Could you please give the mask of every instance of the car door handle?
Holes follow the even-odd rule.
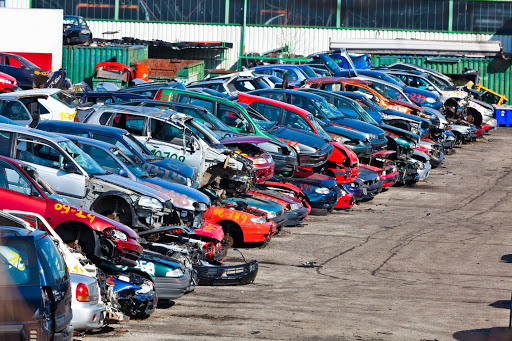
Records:
[[[159,149],[159,146],[157,145],[152,144],[152,147],[155,148]]]

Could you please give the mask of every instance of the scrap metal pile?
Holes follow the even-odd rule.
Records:
[[[265,247],[283,228],[302,225],[309,215],[326,215],[368,201],[393,186],[420,186],[456,147],[474,141],[497,127],[491,105],[477,99],[478,92],[454,85],[449,78],[435,71],[403,63],[373,69],[366,58],[357,70],[348,55],[317,54],[311,63],[300,65],[262,65],[240,73],[223,75],[184,86],[180,83],[148,84],[141,82],[118,91],[63,91],[65,70],[56,71],[43,88],[10,92],[16,87],[0,88],[8,92],[0,96],[0,195],[1,225],[32,231],[42,229],[54,240],[70,272],[81,276],[70,277],[73,285],[71,304],[74,314],[71,323],[75,330],[88,330],[125,317],[144,318],[153,313],[159,301],[176,299],[202,285],[243,285],[257,280],[258,262],[241,257],[238,264],[223,264],[225,256],[239,257],[230,247],[254,245]],[[28,267],[18,265],[24,256],[8,243],[15,243],[0,226],[0,258],[14,252],[18,263],[6,258],[7,274],[18,279]],[[127,67],[103,63],[110,73],[125,72]]]

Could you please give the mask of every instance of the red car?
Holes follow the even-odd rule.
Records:
[[[17,90],[18,86],[17,82],[15,78],[5,73],[1,72],[0,73],[0,93],[12,92]]]
[[[88,210],[64,203],[61,199],[45,181],[37,175],[36,170],[20,162],[0,156],[0,209],[18,210],[33,212],[42,215],[66,243],[77,244],[89,259],[129,266],[137,266],[137,260],[142,252],[142,247],[137,240],[139,236],[132,229],[120,223]]]
[[[245,243],[267,243],[276,232],[276,224],[266,218],[266,213],[258,210],[247,207],[243,210],[238,209],[233,205],[226,204],[225,206],[211,206],[206,212],[205,217],[209,222],[220,225],[223,229],[226,236],[231,239],[231,245]]]
[[[338,184],[346,184],[354,181],[358,174],[359,164],[357,155],[348,148],[337,142],[331,140],[330,144],[334,146],[333,154],[328,158],[328,162],[321,166],[327,170],[326,174],[332,175],[336,180]],[[238,101],[253,107],[255,103],[263,103],[281,108],[293,112],[303,118],[308,123],[310,132],[320,135],[316,125],[311,122],[308,118],[309,112],[296,106],[267,98],[243,93],[239,93],[238,97]],[[305,170],[312,171],[312,169],[307,169]]]

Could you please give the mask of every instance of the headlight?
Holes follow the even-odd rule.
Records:
[[[187,186],[190,187],[191,187],[192,181],[190,178],[187,178],[186,181]]]
[[[297,210],[301,207],[296,203],[292,203],[294,204],[290,204],[290,210]]]
[[[180,277],[184,276],[184,274],[182,270],[178,268],[176,269],[167,271],[165,275],[165,277]]]
[[[251,221],[252,222],[256,224],[262,224],[266,223],[266,219],[263,217],[254,217],[250,219]],[[270,219],[270,216],[269,217]]]
[[[365,133],[365,135],[366,139],[370,140],[374,140],[378,139],[378,136],[372,133]]]
[[[428,97],[427,96],[426,101],[427,103],[431,103],[432,104],[436,102],[434,98]]]
[[[325,187],[323,187],[315,189],[315,192],[320,194],[327,195],[331,192],[330,191],[329,188]]]
[[[111,228],[105,230],[105,234],[111,237],[111,238],[123,241],[127,241],[128,239],[127,235],[123,232],[119,230]]]
[[[276,212],[272,211],[268,211],[267,214],[268,219],[272,219],[276,217],[277,216]]]
[[[254,158],[253,164],[266,164],[267,162],[268,161],[264,158],[256,158],[255,160]]]
[[[357,183],[353,182],[352,182],[348,184],[349,186],[355,188],[355,187],[359,187]]]
[[[144,196],[139,199],[138,204],[140,206],[143,208],[151,210],[155,212],[160,211],[164,208],[163,207],[162,203],[158,200],[154,198]]]
[[[206,204],[202,203],[197,203],[194,205],[196,210],[200,212],[205,212],[208,208],[208,206]]]

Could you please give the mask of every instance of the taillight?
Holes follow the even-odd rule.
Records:
[[[77,286],[76,291],[76,297],[77,301],[82,302],[89,302],[89,294],[87,286],[83,283],[79,283]]]

